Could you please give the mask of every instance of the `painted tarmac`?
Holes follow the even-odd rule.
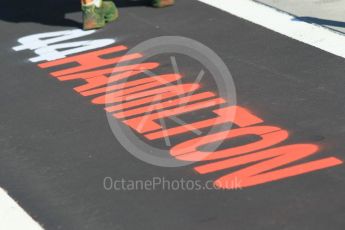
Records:
[[[0,185],[34,219],[46,229],[97,229],[101,230],[172,229],[239,229],[244,230],[263,229],[267,230],[286,229],[343,229],[345,224],[344,197],[345,184],[344,173],[345,108],[343,104],[345,80],[343,75],[345,67],[343,58],[293,39],[198,1],[179,1],[176,6],[160,10],[147,7],[141,2],[118,1],[121,16],[118,21],[97,32],[67,42],[73,42],[85,40],[112,39],[116,43],[69,56],[64,59],[33,62],[28,59],[37,56],[37,52],[45,57],[47,50],[30,50],[14,51],[13,47],[21,45],[17,40],[28,35],[77,29],[81,21],[78,2],[70,0],[63,0],[58,3],[54,1],[34,2],[30,6],[25,6],[19,15],[14,14],[19,1],[7,2],[0,10],[1,45],[0,124]],[[178,36],[190,38],[205,45],[218,54],[230,71],[236,90],[236,106],[239,106],[237,120],[226,118],[236,124],[231,131],[249,133],[244,139],[236,138],[221,145],[221,150],[246,146],[270,133],[272,137],[266,139],[272,145],[260,146],[261,155],[247,148],[237,150],[245,157],[226,163],[227,167],[214,171],[220,165],[209,165],[204,162],[175,168],[161,167],[148,164],[136,158],[113,135],[102,103],[94,103],[95,95],[85,95],[73,89],[85,84],[85,79],[69,80],[57,78],[81,72],[71,70],[76,64],[56,65],[62,60],[115,46],[124,46],[129,50],[142,42],[160,36]],[[202,185],[230,174],[239,179],[251,179],[239,181],[238,189],[215,190],[211,189],[166,189],[162,188],[141,190],[109,189],[108,184],[116,180],[149,181],[155,178],[169,182],[176,180],[199,181]],[[265,168],[268,164],[265,155],[276,157],[270,150],[300,144],[308,145],[298,149],[289,148],[287,164],[279,166],[277,162],[270,162],[269,166],[277,166],[249,176],[238,172],[262,161]],[[186,81],[191,82],[200,74],[201,64],[184,56],[176,56],[179,69]],[[176,158],[192,157],[175,146],[197,137],[192,132],[173,137],[170,144],[177,148],[167,150],[164,141],[154,142],[152,146],[166,150]],[[234,106],[224,90],[215,87],[217,79],[207,70],[200,83],[203,93],[215,93]],[[157,74],[174,74],[174,66],[167,54],[147,60],[160,65],[153,71]],[[205,121],[216,116],[207,111],[194,110],[182,118],[188,123]],[[101,65],[99,61],[87,61],[88,67],[80,71],[104,70],[106,65]],[[138,141],[150,142],[141,135],[137,126],[131,126]],[[288,162],[293,156],[307,154],[307,149],[312,152],[310,156]],[[307,163],[316,162],[321,159],[330,159],[329,164],[322,162],[312,165]],[[150,131],[158,131],[149,126],[143,126]],[[214,104],[213,111],[223,107]],[[292,168],[289,172],[279,169]],[[167,126],[171,128],[174,124],[168,122]],[[250,162],[248,156],[257,159]],[[75,60],[90,60],[84,57]],[[187,147],[194,146],[188,142]]]

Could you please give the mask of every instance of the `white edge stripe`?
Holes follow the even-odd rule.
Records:
[[[0,229],[3,230],[43,230],[43,228],[28,215],[2,188],[0,188]]]
[[[279,11],[266,5],[249,0],[197,0],[199,1],[212,6],[218,8],[231,14],[254,23],[299,41],[310,45],[338,56],[345,58],[345,36],[330,29],[317,25],[294,20],[294,17],[289,14]]]

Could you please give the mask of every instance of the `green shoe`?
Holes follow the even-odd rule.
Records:
[[[95,5],[83,6],[82,5],[83,17],[83,29],[86,30],[96,29],[104,27],[106,23],[114,21],[118,16],[118,11],[115,5],[112,1],[103,1],[101,7],[96,7]]]
[[[160,8],[166,7],[174,5],[175,1],[173,0],[152,0],[152,3],[151,4],[153,7]]]
[[[108,23],[114,21],[118,18],[119,15],[118,10],[116,6],[113,1],[109,0],[111,1],[104,0],[102,6],[103,7],[105,15],[105,22]]]

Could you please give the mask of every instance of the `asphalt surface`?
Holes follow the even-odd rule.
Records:
[[[60,2],[33,3],[31,7],[25,7],[16,15],[18,1],[7,2],[0,10],[1,45],[0,124],[0,185],[37,221],[47,229],[93,229],[102,230],[171,229],[268,230],[285,229],[342,230],[345,225],[345,167],[340,166],[241,190],[226,191],[106,191],[103,187],[104,177],[136,179],[148,179],[159,176],[172,180],[180,178],[205,181],[215,176],[196,174],[190,166],[179,168],[163,168],[147,164],[139,160],[127,152],[114,137],[109,127],[105,113],[101,108],[91,104],[88,99],[75,93],[72,88],[78,84],[71,82],[60,82],[49,76],[49,72],[26,60],[34,55],[32,51],[14,52],[11,48],[18,45],[17,38],[32,34],[69,29],[80,26],[81,17],[77,2],[64,0]],[[145,40],[159,36],[176,35],[194,39],[208,46],[220,56],[231,71],[237,89],[237,103],[265,120],[267,124],[283,127],[292,134],[287,143],[315,143],[322,146],[322,157],[334,156],[344,161],[345,118],[344,95],[345,78],[343,74],[345,70],[345,61],[341,58],[296,41],[196,1],[179,1],[176,6],[160,10],[144,6],[132,6],[124,2],[120,4],[120,20],[87,37],[91,39],[104,38],[116,38],[120,44],[132,47]],[[196,75],[199,69],[193,70],[193,66],[185,66],[190,74]],[[68,12],[68,21],[62,18]],[[210,85],[205,89],[213,90]]]

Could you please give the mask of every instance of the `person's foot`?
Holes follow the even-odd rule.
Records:
[[[107,0],[103,1],[103,6],[102,6],[104,10],[105,14],[105,22],[108,23],[114,21],[118,18],[119,15],[118,10],[116,6],[113,1],[112,1]]]
[[[158,8],[166,7],[174,5],[175,1],[176,0],[152,0],[152,6]]]
[[[100,7],[98,7],[94,4],[90,5],[82,6],[83,16],[83,29],[86,30],[96,29],[104,27],[106,23],[108,23],[114,21],[118,16],[118,11],[115,5],[112,1],[103,1]]]

